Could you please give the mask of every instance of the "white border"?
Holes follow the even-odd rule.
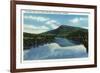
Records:
[[[43,6],[27,5],[18,5],[17,3],[16,8],[16,68],[18,69],[22,68],[20,69],[25,68],[33,68],[46,67],[61,66],[68,66],[79,65],[94,64],[94,10],[92,9],[76,8],[64,7],[59,7]],[[21,46],[20,48],[21,44],[20,41],[21,41],[21,37],[20,39],[21,33],[20,34],[21,29],[20,29],[21,27],[19,26],[23,24],[20,24],[20,19],[21,21],[20,16],[20,11],[21,9],[25,9],[38,10],[45,10],[49,11],[47,10],[54,11],[68,11],[75,12],[73,11],[83,12],[87,12],[91,13],[89,15],[89,56],[88,58],[84,58],[78,59],[79,58],[71,59],[67,59],[53,60],[49,60],[37,61],[25,62],[21,62],[21,56],[20,58],[21,54]]]

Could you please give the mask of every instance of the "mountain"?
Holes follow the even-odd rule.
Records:
[[[70,33],[80,32],[87,33],[88,31],[89,30],[78,27],[75,27],[64,25],[59,26],[57,29],[51,30],[43,33],[41,34],[45,34],[50,35],[48,34],[55,35],[67,35],[65,36],[72,34]]]
[[[45,32],[39,34],[35,34],[24,32],[24,36],[27,36],[25,37],[30,36],[31,36],[31,37],[35,35],[55,35],[58,36],[56,35],[62,36],[60,35],[64,36],[62,35],[66,36],[80,32],[80,34],[84,33],[88,33],[88,31],[89,30],[78,27],[69,26],[65,25],[62,25],[57,28],[56,29]]]

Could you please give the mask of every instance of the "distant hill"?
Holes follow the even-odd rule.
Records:
[[[75,27],[64,25],[62,25],[56,29],[52,30],[42,33],[42,34],[51,35],[49,34],[54,35],[65,35],[66,36],[76,32],[80,32],[78,31],[85,33],[89,32],[87,31],[89,30],[78,27]]]
[[[35,34],[24,32],[24,36],[26,36],[27,38],[27,36],[40,35],[55,35],[58,36],[56,35],[62,36],[60,35],[64,36],[62,35],[67,36],[72,34],[76,34],[77,32],[84,33],[88,33],[88,31],[89,30],[78,27],[75,27],[64,25],[59,26],[57,29],[52,30],[39,34]]]

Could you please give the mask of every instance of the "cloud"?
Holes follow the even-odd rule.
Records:
[[[48,30],[50,29],[48,27],[44,25],[45,26],[41,26],[38,28]]]
[[[35,24],[34,27],[33,26],[31,28],[33,28],[33,29],[48,29],[49,30],[49,29],[56,29],[58,26],[59,23],[55,20],[46,17],[42,17],[42,16],[24,16],[25,19],[30,19],[33,20],[33,23],[35,22],[38,22],[38,24],[37,25],[41,25],[41,26],[36,26]],[[30,24],[33,25],[33,24]],[[42,23],[41,22],[42,22]],[[41,24],[40,24],[41,23]],[[29,26],[28,27],[29,27]]]
[[[53,20],[50,20],[46,22],[46,25],[50,27],[51,29],[55,29],[59,27],[59,23],[57,21]]]
[[[85,21],[89,19],[85,18],[85,17],[76,18],[78,17],[71,19],[70,22],[74,24],[77,24],[81,22],[81,21]]]
[[[27,29],[25,28],[30,29],[36,29],[39,30],[37,29],[49,30],[49,28],[44,25],[38,27],[33,25],[28,24],[24,24],[24,28]]]
[[[49,26],[53,29],[55,29],[59,27],[60,26],[54,25],[56,24],[52,24]]]
[[[30,29],[34,29],[34,27],[33,26],[29,24],[25,24],[24,27],[24,29],[28,29],[26,28]]]
[[[88,18],[86,17],[78,17],[74,18],[70,20],[69,21],[71,26],[82,27],[80,28],[88,29],[88,25],[87,27],[88,23],[87,22]]]
[[[40,16],[24,16],[25,19],[30,19],[42,22],[49,20],[49,18]]]
[[[75,23],[77,23],[81,20],[78,18],[72,18],[74,19],[70,20],[70,22]]]
[[[82,17],[78,19],[80,19],[80,21],[88,20],[89,19],[84,17],[83,19]]]
[[[37,34],[45,32],[50,28],[48,28],[44,26],[37,27],[29,24],[25,24],[24,27],[24,32],[32,33]]]
[[[45,23],[48,24],[56,23],[58,22],[54,20],[50,20]]]
[[[57,22],[56,20],[51,19],[47,17],[42,17],[42,16],[24,16],[25,19],[31,20],[33,23],[29,23],[29,24],[26,23],[26,24],[24,23],[24,30],[25,30],[25,33],[27,31],[27,32],[35,33],[35,32],[40,33],[44,32],[44,31],[49,31],[49,30],[52,30],[55,29],[59,27],[59,22]],[[33,30],[35,30],[35,32]],[[41,31],[39,31],[40,29]],[[36,31],[36,30],[38,30]],[[38,32],[37,32],[38,31]]]

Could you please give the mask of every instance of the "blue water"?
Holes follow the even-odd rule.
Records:
[[[63,47],[66,46],[72,46],[76,44],[74,43],[70,40],[62,38],[55,38],[55,42],[59,44],[59,45]]]
[[[71,41],[67,39],[61,38],[56,38],[55,41],[55,43],[51,43],[52,45],[49,44],[41,46],[35,48],[31,48],[27,53],[24,53],[24,60],[38,60],[53,59],[57,59],[72,58],[78,58],[87,57],[88,55],[86,51],[86,48],[84,46],[80,46],[80,45],[77,47],[75,47],[76,44]],[[68,48],[68,46],[71,46],[71,48]]]

